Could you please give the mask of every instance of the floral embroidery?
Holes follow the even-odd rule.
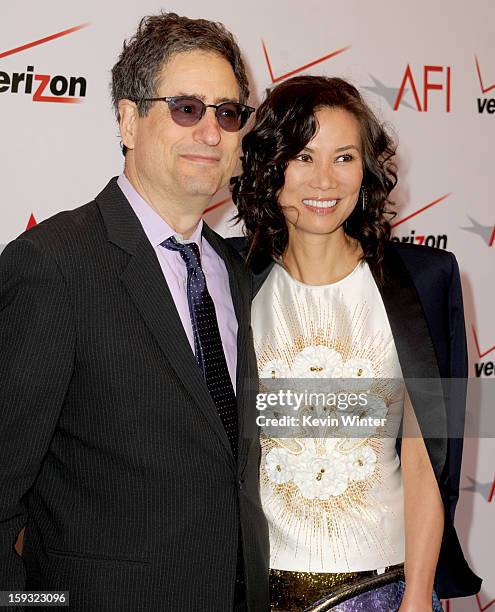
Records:
[[[375,470],[377,459],[376,454],[370,446],[362,445],[357,448],[346,453],[335,450],[331,451],[324,457],[318,457],[314,450],[308,449],[296,456],[285,448],[274,448],[268,452],[265,458],[265,469],[270,480],[277,485],[285,484],[291,481],[295,484],[306,499],[314,499],[325,500],[342,495],[347,489],[350,481],[362,481],[369,477]]]
[[[262,369],[259,374],[260,379],[268,378],[266,379],[273,378],[271,379],[280,378],[288,378],[291,376],[290,369],[282,360],[278,359],[273,359],[264,365]]]
[[[346,465],[349,478],[355,481],[362,481],[369,477],[374,472],[377,460],[376,454],[371,447],[367,445],[363,445],[350,453],[347,457]]]
[[[324,346],[309,346],[300,351],[295,357],[290,371],[293,378],[333,378],[342,376],[342,357],[339,352],[331,348]]]
[[[265,466],[267,474],[271,481],[277,484],[283,484],[291,480],[294,475],[294,463],[290,460],[294,457],[286,448],[274,448],[266,455],[265,462]]]

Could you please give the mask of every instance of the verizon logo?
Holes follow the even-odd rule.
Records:
[[[10,73],[0,70],[0,94],[24,94],[32,96],[32,101],[37,102],[68,103],[78,103],[86,96],[87,82],[83,76],[75,76],[44,74],[35,70],[34,65],[28,65],[24,71]],[[0,53],[0,59],[17,54],[37,46],[45,44],[78,31],[90,25],[86,23],[53,34]]]

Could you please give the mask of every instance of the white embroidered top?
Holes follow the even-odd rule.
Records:
[[[269,523],[271,552],[270,567],[283,570],[309,572],[345,572],[375,569],[403,562],[405,557],[404,540],[403,495],[400,461],[395,448],[395,436],[386,435],[378,428],[365,428],[355,437],[346,438],[306,433],[288,438],[262,436],[261,499]],[[301,387],[301,379],[342,378],[376,379],[369,390],[370,403],[362,414],[401,418],[404,402],[404,386],[396,348],[382,299],[368,265],[362,262],[346,277],[335,284],[320,286],[307,285],[293,279],[281,265],[275,264],[253,302],[252,325],[260,377],[267,379],[280,378],[299,379],[296,386]],[[314,406],[304,405],[299,414],[315,410]],[[307,380],[307,390],[311,391],[311,380]]]

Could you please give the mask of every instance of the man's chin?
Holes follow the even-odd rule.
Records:
[[[214,181],[202,180],[195,180],[192,176],[190,179],[186,179],[183,189],[184,193],[189,195],[192,197],[200,197],[211,198],[224,186],[218,180]]]

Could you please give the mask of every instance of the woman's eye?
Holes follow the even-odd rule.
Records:
[[[336,161],[339,162],[346,162],[351,161],[353,160],[353,156],[350,154],[344,154],[337,157]]]
[[[307,162],[311,161],[311,157],[309,154],[301,153],[295,157],[295,159],[300,161]]]

